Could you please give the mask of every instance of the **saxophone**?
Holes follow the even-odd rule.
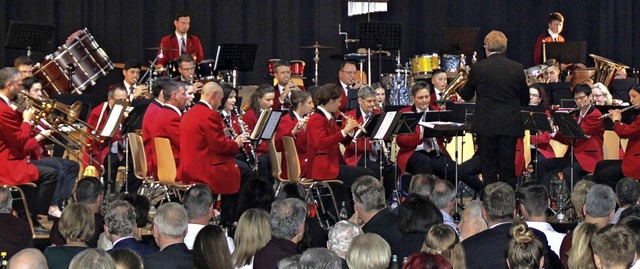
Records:
[[[240,148],[240,152],[243,156],[252,170],[257,171],[256,161],[257,157],[257,153],[255,147],[253,143],[249,143],[250,153],[247,153],[244,147]],[[234,106],[234,112],[238,118],[238,122],[240,126],[241,130],[241,135],[245,133],[247,129],[247,127],[245,123],[242,118],[244,114],[244,110],[238,110],[238,108]],[[232,136],[235,132],[232,127],[231,130],[232,134]]]

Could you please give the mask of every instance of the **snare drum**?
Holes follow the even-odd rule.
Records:
[[[210,81],[216,81],[217,79],[217,72],[214,71],[215,60],[210,59],[206,59],[199,63],[196,68],[196,73],[197,77],[201,80]]]
[[[291,67],[291,75],[295,77],[300,77],[304,76],[304,72],[305,62],[300,60],[293,60],[289,62]]]
[[[275,64],[279,61],[281,61],[281,59],[269,59],[267,62],[267,70],[269,75],[273,75],[275,72]]]
[[[433,68],[432,67],[432,56],[429,54],[422,54],[418,59],[418,63],[417,74],[426,74],[432,72]]]
[[[419,62],[420,55],[415,55],[411,60],[412,73],[414,74],[418,74]]]
[[[444,69],[446,73],[447,72],[457,72],[461,61],[461,56],[456,54],[457,55],[447,54],[443,54],[442,57],[442,69]]]

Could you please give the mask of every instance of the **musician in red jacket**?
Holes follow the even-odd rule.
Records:
[[[338,75],[339,79],[337,86],[340,87],[342,96],[340,108],[337,108],[341,111],[345,111],[348,106],[348,93],[351,91],[356,91],[363,85],[361,81],[356,81],[356,75],[358,71],[355,63],[348,61],[344,61],[340,66]]]
[[[448,81],[447,74],[444,69],[434,69],[432,75],[431,82],[433,86],[433,90],[431,93],[431,100],[429,105],[430,109],[435,110],[439,110],[440,106],[435,102],[438,101],[443,100],[443,96],[444,92],[448,85]],[[457,103],[458,99],[458,95],[452,95],[447,99]]]
[[[564,36],[560,35],[563,29],[564,18],[559,12],[555,12],[548,15],[547,19],[548,23],[548,30],[537,38],[534,48],[534,64],[538,65],[543,63],[543,59],[542,44],[544,43],[561,42],[565,42]]]
[[[177,82],[168,82],[164,84],[163,91],[163,96],[165,101],[164,105],[157,114],[151,134],[152,142],[155,137],[168,138],[170,142],[172,151],[175,161],[177,171],[180,171],[180,127],[182,112],[184,109],[187,97],[185,93],[186,91],[184,84]],[[152,158],[153,173],[157,176],[157,159],[155,155]],[[180,174],[177,175],[179,178]]]
[[[564,179],[570,180],[572,169],[574,177],[574,183],[581,179],[585,175],[594,171],[597,162],[603,160],[603,146],[604,122],[600,117],[602,114],[590,103],[589,96],[591,92],[590,86],[586,84],[579,84],[574,87],[574,100],[578,108],[574,116],[582,130],[589,137],[586,139],[575,139],[574,148],[575,157],[571,156],[570,148],[562,158],[551,158],[539,162],[539,166],[538,179],[544,186],[549,187],[552,176],[562,171],[564,175]],[[571,145],[573,139],[564,137],[559,130],[553,138],[566,145]],[[574,158],[574,164],[571,168],[571,158]]]
[[[147,168],[148,174],[153,174],[155,170],[152,159],[155,155],[155,150],[154,142],[151,135],[155,120],[158,114],[164,105],[163,87],[167,82],[172,80],[168,77],[162,77],[155,80],[151,92],[154,99],[148,106],[143,117],[142,124],[142,136],[146,160],[147,162]]]
[[[292,82],[291,77],[291,67],[289,62],[280,60],[275,63],[274,68],[274,76],[278,81],[275,87],[275,96],[274,100],[273,109],[290,109],[286,104],[286,100],[290,98],[292,92],[300,89],[296,84]]]
[[[306,176],[307,164],[307,148],[306,125],[311,112],[314,110],[314,105],[312,97],[309,93],[302,91],[294,91],[291,95],[288,106],[291,108],[288,113],[281,118],[275,136],[274,141],[275,149],[281,153],[281,171],[280,178],[284,179],[288,179],[288,172],[287,159],[284,153],[285,151],[282,139],[285,136],[294,138],[296,150],[298,155],[298,160],[300,165],[301,177]]]
[[[196,63],[198,63],[204,59],[204,53],[199,37],[187,33],[190,27],[190,15],[183,12],[179,12],[175,15],[173,23],[175,28],[175,33],[162,37],[159,47],[171,49],[169,50],[160,50],[158,53],[158,64],[162,66],[166,65],[167,62],[177,59],[180,55],[185,54],[191,55]]]
[[[266,84],[262,84],[252,94],[250,103],[251,107],[242,117],[242,119],[248,129],[249,133],[253,131],[256,125],[262,110],[267,110],[271,109],[274,103],[275,94],[273,86]],[[261,141],[257,148],[254,149],[258,156],[258,175],[261,177],[269,178],[272,183],[275,179],[271,176],[271,165],[268,152],[268,146],[266,141]],[[248,145],[247,147],[247,152],[251,152]]]
[[[239,109],[236,105],[236,100],[237,92],[229,83],[221,83],[220,86],[223,91],[223,96],[221,101],[221,105],[219,108],[220,114],[223,120],[226,134],[228,138],[234,140],[239,136],[246,134],[249,135],[249,133],[242,130],[239,123],[239,119],[237,113]],[[250,153],[244,146],[236,152],[235,160],[241,174],[241,178],[246,178],[253,175],[253,169],[249,163]]]
[[[622,113],[620,109],[610,110],[610,117],[614,124],[613,128],[620,138],[628,138],[628,143],[622,160],[604,160],[597,163],[595,170],[593,180],[597,183],[606,184],[614,187],[621,178],[626,177],[640,179],[640,88],[640,84],[637,84],[628,90],[631,105],[636,107],[631,111],[632,119],[631,124],[622,123]]]

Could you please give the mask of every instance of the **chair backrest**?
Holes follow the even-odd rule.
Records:
[[[141,133],[136,132],[136,138],[135,143],[136,141],[139,150],[139,154],[138,156],[141,166],[140,170],[142,175],[145,177],[149,175],[147,164],[147,158],[146,153],[144,149],[144,145]]]
[[[161,183],[170,185],[175,184],[175,180],[177,174],[175,161],[171,147],[169,139],[165,138],[157,137],[154,140],[155,149],[157,160],[157,173],[158,179]]]
[[[283,136],[283,142],[285,151],[285,155],[287,164],[287,175],[290,181],[297,183],[300,183],[300,178],[301,170],[297,151],[293,137]]]
[[[269,154],[272,172],[272,176],[275,178],[280,179],[281,167],[279,157],[280,152],[276,150],[275,146],[273,139],[268,141],[268,154]]]
[[[133,167],[134,175],[139,179],[143,179],[144,177],[141,170],[142,165],[140,163],[139,152],[140,150],[137,143],[136,139],[136,135],[134,132],[126,133],[127,137],[129,146],[131,152]]]

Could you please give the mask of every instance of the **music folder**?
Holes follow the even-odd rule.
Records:
[[[278,124],[282,115],[283,115],[283,111],[279,110],[262,110],[257,122],[250,136],[250,140],[271,140],[277,129]]]
[[[365,136],[375,140],[379,140],[390,141],[392,136],[394,133],[393,131],[400,121],[402,113],[395,111],[391,111],[380,114],[373,114],[364,127],[366,131]]]
[[[424,127],[423,137],[436,137],[453,136],[457,135],[458,131],[463,131],[469,129],[467,124],[449,121],[449,117],[451,114],[451,110],[441,110],[439,111],[426,111],[422,119],[419,124]]]
[[[585,139],[589,138],[583,131],[576,120],[573,118],[572,114],[566,111],[557,111],[552,113],[552,117],[554,121],[554,124],[558,126],[559,130],[562,134],[562,136],[569,138],[578,139]]]
[[[115,101],[114,105],[110,112],[106,122],[102,130],[99,134],[100,137],[111,138],[114,136],[120,127],[124,113],[128,107],[126,101]]]

